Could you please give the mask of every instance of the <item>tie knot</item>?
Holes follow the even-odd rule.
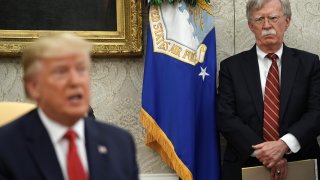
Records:
[[[68,139],[70,141],[74,141],[77,137],[77,133],[74,131],[70,129],[71,130],[68,130],[64,136],[64,138]]]
[[[273,53],[270,53],[266,55],[266,57],[273,61],[273,62],[277,60],[278,58],[277,54]]]

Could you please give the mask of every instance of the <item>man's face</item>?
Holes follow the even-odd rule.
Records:
[[[69,126],[73,125],[77,120],[85,115],[88,109],[90,98],[90,92],[89,88],[90,80],[89,73],[90,75],[90,56],[85,53],[79,53],[77,54],[72,54],[64,56],[48,58],[39,62],[39,69],[33,78],[27,81],[27,87],[29,92],[33,99],[37,101],[38,105],[48,116],[50,118],[62,124]]]
[[[280,48],[283,42],[284,34],[288,27],[290,23],[290,17],[284,16],[283,9],[279,0],[272,0],[267,2],[263,5],[261,9],[257,10],[253,10],[251,13],[250,19],[248,23],[249,27],[254,34],[256,39],[256,42],[259,48],[263,50],[276,50]]]

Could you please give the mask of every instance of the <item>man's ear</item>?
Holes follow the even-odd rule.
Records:
[[[39,92],[39,85],[38,81],[36,77],[29,77],[31,78],[27,78],[24,80],[24,84],[28,97],[35,101],[37,101],[40,95]]]
[[[286,17],[285,22],[286,20],[286,30],[287,30],[291,22],[291,17]]]
[[[253,32],[253,23],[252,22],[248,20],[248,25],[249,29]]]

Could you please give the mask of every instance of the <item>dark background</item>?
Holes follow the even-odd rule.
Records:
[[[117,31],[116,10],[116,0],[0,0],[0,29],[3,30],[66,30],[89,31]]]

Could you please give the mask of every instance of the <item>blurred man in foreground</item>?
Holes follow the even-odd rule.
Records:
[[[134,141],[127,132],[115,127],[95,121],[94,118],[85,118],[89,108],[90,96],[90,67],[91,61],[90,57],[91,45],[76,35],[63,33],[41,38],[30,45],[23,54],[24,86],[28,97],[37,102],[38,108],[26,114],[12,123],[0,128],[0,179],[15,180],[45,180],[90,180],[134,180],[138,179],[138,168],[136,162]]]
[[[284,180],[288,174],[287,161],[320,158],[320,151],[316,138],[320,131],[320,65],[318,56],[307,52],[287,47],[283,42],[284,34],[291,21],[291,10],[289,0],[247,0],[247,12],[248,24],[256,39],[256,45],[250,50],[231,57],[222,62],[220,68],[218,106],[218,119],[219,129],[227,141],[227,145],[224,158],[222,174],[222,180],[241,180],[241,168],[250,166],[263,165],[270,170],[272,179]]]

